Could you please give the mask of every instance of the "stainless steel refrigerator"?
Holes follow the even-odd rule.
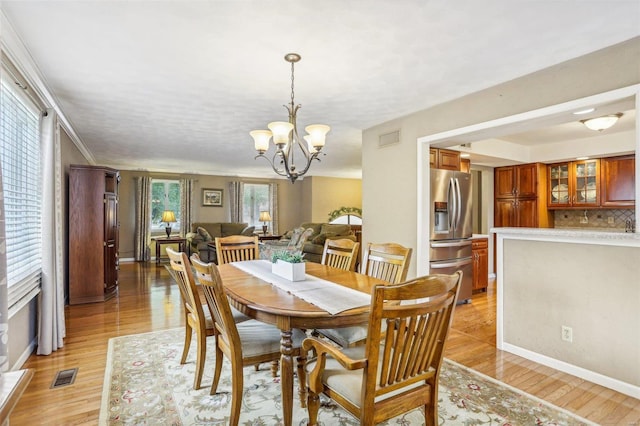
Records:
[[[430,177],[430,248],[430,274],[451,274],[458,270],[463,270],[463,281],[459,292],[458,303],[470,303],[472,291],[472,224],[471,211],[472,195],[471,174],[462,172],[432,169]]]

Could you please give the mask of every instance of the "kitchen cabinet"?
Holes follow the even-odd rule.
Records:
[[[611,157],[601,159],[601,174],[600,178],[601,192],[601,207],[624,208],[635,208],[635,155],[626,155],[628,156]]]
[[[539,163],[531,163],[522,165],[494,168],[494,226],[499,227],[553,227],[553,217],[546,207],[546,167]]]
[[[118,187],[120,176],[118,171],[110,168],[79,165],[71,165],[69,172],[69,303],[76,304],[104,301],[116,295],[118,282],[118,252],[119,226],[117,213],[118,199]]]
[[[587,160],[567,162],[548,165],[548,177],[549,181],[547,203],[549,209],[566,208],[573,208],[598,207],[600,204],[600,159],[591,159]]]
[[[472,291],[480,290],[485,291],[488,286],[488,238],[474,238],[472,242],[473,279]]]
[[[437,148],[430,148],[430,167],[432,168],[459,171],[461,170],[460,153],[461,152]]]
[[[460,171],[467,173],[470,173],[471,170],[470,169],[471,166],[470,161],[468,158],[461,158],[460,161]]]

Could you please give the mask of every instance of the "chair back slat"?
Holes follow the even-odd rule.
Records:
[[[215,241],[218,265],[235,262],[249,260],[254,260],[259,258],[259,245],[257,236],[248,236],[232,235],[234,236],[222,237],[216,237]]]
[[[395,243],[389,243],[379,244],[369,243],[363,258],[363,265],[361,269],[362,273],[388,282],[392,284],[396,284],[405,281],[409,266],[412,250],[411,248],[407,248]]]
[[[461,271],[451,275],[431,275],[395,285],[389,284],[376,286],[373,293],[365,356],[370,360],[377,358],[380,362],[370,362],[366,372],[367,380],[376,383],[375,395],[385,394],[412,383],[433,378],[441,363],[444,345],[449,328],[462,275]],[[387,325],[384,329],[380,327],[383,322]]]
[[[350,271],[354,271],[357,259],[357,255],[360,244],[348,239],[337,239],[333,240],[327,239],[324,246],[321,264],[330,266],[344,270]]]
[[[186,254],[182,252],[177,252],[170,248],[167,248],[166,251],[169,257],[171,267],[174,272],[183,301],[184,306],[188,316],[194,321],[200,324],[203,331],[205,328],[205,318],[204,313],[193,275],[191,269],[189,260]]]
[[[191,260],[197,278],[200,284],[213,318],[215,327],[218,334],[218,339],[222,339],[232,350],[239,348],[240,340],[239,334],[233,316],[229,302],[223,288],[222,281],[216,265],[212,263],[204,263],[199,258],[192,256]]]

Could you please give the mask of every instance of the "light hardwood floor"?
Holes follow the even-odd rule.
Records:
[[[49,356],[31,356],[23,368],[35,368],[36,373],[26,392],[16,407],[11,418],[11,425],[97,425],[101,400],[108,339],[112,337],[178,327],[183,324],[179,290],[163,266],[157,266],[153,263],[127,263],[121,265],[119,296],[104,303],[72,306],[66,308],[67,335],[64,348]],[[457,306],[454,318],[454,323],[446,349],[446,357],[552,403],[602,425],[640,425],[640,401],[611,390],[495,349],[495,287],[492,282],[487,292],[474,295],[471,304]],[[75,384],[66,387],[49,389],[57,371],[75,367],[79,369]]]

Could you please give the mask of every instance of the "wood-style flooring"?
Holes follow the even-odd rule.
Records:
[[[11,416],[11,425],[97,425],[101,400],[108,339],[112,337],[179,327],[184,321],[178,289],[163,266],[152,263],[127,263],[121,265],[119,277],[119,295],[106,302],[66,307],[67,332],[64,347],[49,356],[31,356],[23,367],[36,369],[35,376]],[[640,426],[640,401],[606,388],[496,349],[495,344],[495,314],[496,304],[495,287],[492,282],[487,292],[474,294],[471,304],[457,306],[445,356],[451,359],[602,425]],[[65,387],[49,389],[57,371],[71,368],[79,368],[75,383]]]

